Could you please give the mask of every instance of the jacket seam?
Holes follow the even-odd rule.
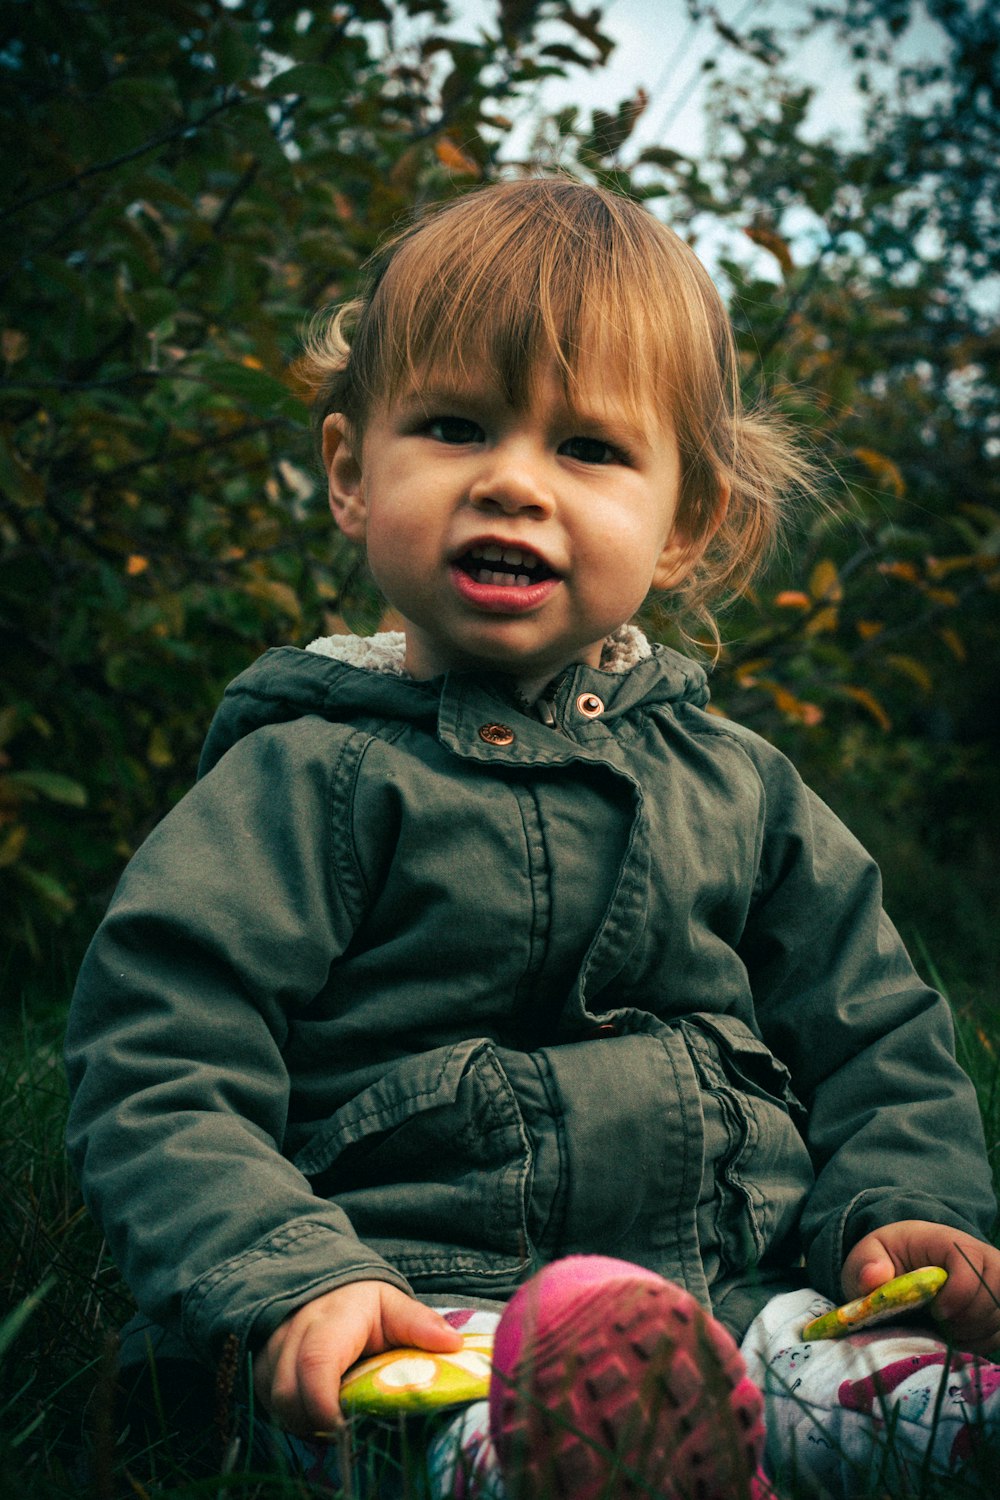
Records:
[[[354,830],[356,794],[362,763],[374,737],[354,728],[341,746],[328,781],[326,801],[327,820],[334,854],[351,888],[353,903],[352,919],[355,925],[373,897],[358,854]],[[346,805],[350,816],[343,820],[337,813]],[[348,758],[351,751],[355,752],[352,763]]]
[[[510,790],[517,807],[524,837],[527,873],[532,915],[527,961],[514,991],[514,1009],[520,1012],[544,967],[548,950],[552,908],[551,865],[537,794],[532,786],[522,787],[511,783]],[[533,839],[540,848],[540,858],[537,863],[533,857]],[[524,801],[529,803],[531,814],[531,827],[527,816]],[[543,906],[548,916],[543,915]]]

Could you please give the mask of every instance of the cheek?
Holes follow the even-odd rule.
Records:
[[[404,507],[398,515],[393,509],[379,505],[370,512],[366,540],[366,554],[369,569],[381,591],[394,603],[396,595],[412,593],[426,572],[426,557],[430,543],[426,527],[412,508]]]

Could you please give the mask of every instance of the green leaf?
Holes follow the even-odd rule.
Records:
[[[81,808],[86,806],[88,799],[86,790],[81,784],[70,778],[58,773],[43,771],[26,770],[11,772],[4,778],[9,785],[39,794],[48,800],[65,805]]]
[[[75,909],[75,901],[63,885],[54,878],[46,873],[22,864],[17,864],[13,871],[14,876],[21,884],[25,885],[58,915],[67,915]]]
[[[245,403],[261,414],[279,415],[298,423],[307,424],[309,419],[308,407],[294,396],[283,383],[265,371],[234,362],[212,361],[200,365],[199,372],[210,386]]]
[[[638,163],[656,165],[668,168],[690,165],[690,158],[679,152],[661,147],[650,147],[644,149],[637,159]]]
[[[587,68],[592,66],[593,60],[587,57],[572,47],[559,43],[554,43],[540,48],[541,55],[547,56],[572,65]]]
[[[25,507],[42,506],[45,498],[45,490],[43,482],[11,447],[2,433],[0,433],[0,489]]]
[[[56,1282],[56,1275],[49,1275],[36,1290],[23,1299],[21,1303],[8,1314],[0,1325],[0,1361],[2,1361],[8,1350],[45,1296],[49,1293]]]
[[[344,79],[340,70],[329,65],[314,63],[296,64],[273,77],[266,86],[265,92],[274,97],[286,97],[290,95],[300,95],[313,100],[328,100],[340,98],[344,91]]]
[[[238,24],[228,19],[220,19],[211,37],[211,49],[214,56],[219,80],[227,85],[245,81],[252,76],[259,64],[254,42],[259,33],[257,27]]]

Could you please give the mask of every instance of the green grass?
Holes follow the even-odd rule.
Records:
[[[180,1500],[236,1496],[243,1500],[329,1495],[330,1491],[272,1466],[263,1472],[258,1457],[223,1441],[215,1409],[204,1413],[205,1450],[194,1456],[166,1419],[140,1439],[134,1430],[123,1430],[114,1390],[114,1338],[131,1311],[131,1300],[82,1204],[61,1145],[67,1100],[60,1061],[62,1018],[57,1008],[36,1003],[0,1037],[0,1160],[3,1174],[0,1195],[0,1307],[10,1310],[0,1318],[0,1493],[23,1500],[74,1496],[86,1500]],[[956,1018],[960,1057],[977,1088],[996,1175],[1000,1170],[1000,1024],[968,1006]],[[356,1446],[342,1457],[358,1494],[367,1498],[385,1495],[393,1472],[404,1500],[417,1500],[425,1492],[418,1444],[401,1458],[387,1449]],[[926,1475],[921,1487],[904,1489],[886,1475],[859,1480],[857,1500],[991,1500],[996,1492],[995,1452],[991,1472],[941,1482]],[[786,1500],[801,1500],[792,1482],[785,1490]],[[223,1390],[222,1428],[228,1424]]]

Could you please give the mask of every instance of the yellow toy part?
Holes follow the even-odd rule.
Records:
[[[435,1353],[415,1348],[395,1348],[361,1361],[344,1374],[340,1389],[340,1402],[345,1414],[389,1415],[401,1412],[423,1412],[485,1398],[489,1387],[493,1338],[492,1333],[469,1333],[463,1335],[463,1348],[451,1353]]]
[[[801,1336],[804,1341],[838,1338],[873,1324],[896,1317],[902,1313],[924,1306],[936,1296],[948,1278],[948,1273],[941,1267],[927,1266],[900,1275],[879,1286],[870,1293],[831,1310],[806,1324]]]

